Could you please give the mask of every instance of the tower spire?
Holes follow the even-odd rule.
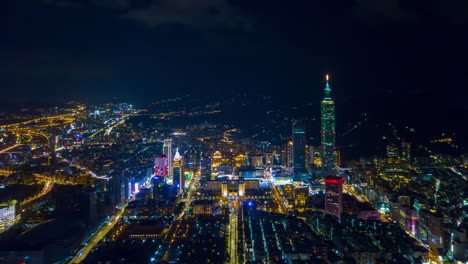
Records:
[[[324,98],[325,100],[329,100],[333,99],[331,97],[331,89],[329,83],[329,76],[330,75],[326,74],[326,79],[325,94]]]
[[[181,156],[179,152],[178,148],[176,148],[176,152],[174,158],[174,162],[176,160],[180,160],[181,158]]]

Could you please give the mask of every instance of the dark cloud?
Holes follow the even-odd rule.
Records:
[[[91,0],[87,1],[79,0],[42,0],[45,4],[59,7],[64,8],[81,8],[97,6],[97,7],[117,9],[123,9],[130,8],[133,0]]]
[[[429,14],[430,16],[435,18],[435,19],[444,21],[453,24],[464,24],[468,23],[468,1],[463,0],[445,1],[433,1],[427,1],[430,3],[429,10],[431,11]]]
[[[308,12],[311,19],[316,16],[319,23],[348,23],[359,22],[368,24],[381,23],[387,24],[395,23],[412,24],[416,23],[447,24],[468,24],[468,0],[460,0],[443,1],[437,0],[322,0],[306,1],[302,3],[286,4],[280,0],[259,0],[255,1],[237,0],[85,0],[41,0],[45,3],[63,8],[73,8],[96,7],[116,10],[121,17],[130,21],[135,21],[151,27],[170,24],[188,25],[199,28],[224,28],[248,30],[253,28],[253,16],[247,16],[245,10],[239,7],[249,8],[256,7],[257,13],[262,13],[266,10],[278,9],[279,15],[276,19],[283,20],[289,16],[294,16],[294,8],[301,8],[302,15]]]
[[[188,25],[201,28],[222,27],[232,29],[250,30],[253,22],[244,16],[226,0],[199,0],[195,1],[189,0],[164,0],[162,1],[154,1],[147,7],[143,8],[131,9],[123,18],[140,22],[152,27],[167,24],[175,24]]]
[[[468,23],[468,1],[462,0],[445,1],[435,0],[381,0],[377,1],[373,0],[356,0],[353,9],[353,14],[359,21],[367,23],[419,23],[442,24],[464,24]]]
[[[65,8],[80,8],[84,7],[83,1],[75,0],[44,0],[44,3],[51,5],[54,5],[58,7]]]
[[[109,8],[122,9],[127,9],[131,7],[132,3],[132,1],[130,0],[92,0],[91,3],[97,6]]]
[[[400,0],[381,0],[377,1],[373,0],[357,0],[354,10],[354,14],[357,19],[364,22],[391,22],[414,22],[418,21],[418,16],[410,10],[403,8],[400,4]]]
[[[237,30],[250,31],[252,28],[252,20],[243,15],[240,10],[232,5],[229,0],[149,0],[144,2],[135,0],[91,0],[85,5],[83,1],[75,0],[43,0],[47,4],[65,8],[68,7],[97,7],[114,9],[121,11],[121,18],[126,20],[133,21],[152,27],[163,25],[186,25],[201,29],[212,28],[224,28]]]

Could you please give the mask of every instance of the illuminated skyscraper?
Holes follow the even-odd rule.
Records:
[[[305,137],[305,131],[303,127],[298,123],[294,123],[292,133],[293,144],[292,147],[292,156],[294,172],[303,172],[305,169],[306,156],[305,151],[306,146]]]
[[[262,167],[264,166],[263,159],[265,157],[261,156],[251,156],[251,166],[258,167]]]
[[[216,151],[212,156],[212,168],[215,169],[221,164],[222,159],[222,155],[220,151]]]
[[[185,181],[185,179],[183,173],[182,165],[183,165],[181,156],[177,148],[173,161],[174,159],[173,170],[173,183],[178,189],[178,193],[182,193],[184,189]]]
[[[317,167],[322,167],[321,158],[321,147],[318,147],[310,146],[309,154],[310,156],[309,160],[310,158],[309,164],[312,165],[312,164]]]
[[[401,155],[403,160],[410,162],[411,160],[411,143],[409,142],[402,142],[401,145]]]
[[[398,158],[399,156],[399,150],[398,146],[392,143],[392,144],[387,145],[386,149],[387,151],[387,157],[390,158]]]
[[[321,142],[322,154],[321,152],[322,160],[322,175],[325,177],[334,174],[335,168],[335,159],[334,155],[335,149],[335,107],[334,102],[331,97],[331,90],[329,84],[329,79],[327,74],[326,79],[325,96],[321,103]]]
[[[293,141],[289,141],[287,145],[286,146],[286,154],[285,152],[286,162],[284,163],[288,168],[292,167],[292,153],[293,145]]]
[[[172,172],[173,163],[172,154],[172,139],[165,139],[164,142],[163,149],[163,153],[167,158],[167,164],[168,178],[170,178],[171,179],[173,177]]]
[[[335,156],[335,164],[338,166],[342,165],[341,164],[341,152],[337,150],[336,150],[334,154]]]
[[[325,202],[325,213],[336,216],[339,220],[343,209],[343,201],[342,197],[343,183],[344,179],[335,175],[330,175],[325,178],[325,187],[326,191]]]
[[[387,150],[387,159],[388,163],[396,163],[398,162],[400,157],[399,150],[398,146],[392,143],[392,144],[387,145],[386,152]]]
[[[168,165],[167,161],[168,159],[166,155],[159,155],[155,157],[154,175],[158,176],[165,177],[167,176],[169,172],[168,169]]]
[[[306,145],[306,153],[305,151],[306,157],[306,164],[308,165],[312,163],[311,160],[313,160],[313,146]],[[312,150],[312,155],[311,153]]]

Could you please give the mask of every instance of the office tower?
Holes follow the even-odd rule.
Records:
[[[162,190],[164,186],[164,182],[162,178],[158,176],[154,176],[152,179],[153,189],[153,200],[156,202],[158,202],[162,200]]]
[[[293,142],[292,147],[292,156],[294,172],[303,172],[305,169],[305,163],[306,159],[305,152],[306,145],[305,138],[305,131],[302,125],[296,122],[293,126],[292,135]]]
[[[387,145],[386,149],[387,153],[387,162],[390,163],[397,163],[399,160],[399,150],[398,146],[392,143],[392,144]]]
[[[462,226],[458,226],[452,230],[451,239],[451,243],[450,252],[455,260],[457,260],[461,262],[464,260],[468,259],[468,247],[467,249],[468,241],[468,235],[467,237],[468,232],[468,228],[465,224],[465,226],[461,225]]]
[[[59,185],[54,191],[52,196],[55,201],[55,212],[56,216],[65,216],[72,215],[72,213],[79,210],[79,198],[82,191],[82,186],[70,185]],[[104,193],[109,193],[108,191]]]
[[[92,225],[95,224],[98,219],[97,208],[97,195],[95,190],[91,189],[85,189],[80,195],[80,215],[81,215],[85,218],[88,225]]]
[[[268,167],[272,167],[274,163],[274,154],[272,153],[266,153],[265,156],[265,165]]]
[[[325,202],[325,213],[335,216],[340,219],[343,208],[342,192],[343,188],[343,183],[344,179],[335,175],[330,175],[325,178],[325,189],[326,193]]]
[[[2,231],[7,228],[15,224],[15,220],[19,210],[16,209],[18,205],[16,200],[11,201],[3,203],[0,203],[0,231]]]
[[[166,177],[169,173],[168,164],[168,157],[165,155],[159,155],[155,157],[155,164],[154,171],[154,175],[162,177]]]
[[[322,167],[321,156],[321,147],[310,146],[309,154],[310,156],[310,160],[309,164],[319,167]]]
[[[398,146],[397,146],[394,144],[391,144],[387,145],[386,149],[387,153],[387,157],[390,158],[395,158],[399,157],[399,150]]]
[[[182,193],[184,189],[185,181],[184,176],[182,171],[182,167],[183,163],[182,162],[182,158],[177,148],[173,161],[173,185],[177,187],[178,189],[177,193]]]
[[[112,195],[113,203],[116,205],[120,204],[125,202],[126,199],[125,194],[125,184],[123,172],[122,174],[116,173],[118,174],[113,175],[112,178],[111,186],[112,190]]]
[[[210,178],[211,172],[211,166],[212,162],[211,157],[207,156],[201,158],[200,174],[202,177],[203,178]],[[245,159],[245,156],[244,157]]]
[[[167,164],[168,178],[172,178],[172,168],[173,164],[172,155],[172,139],[165,139],[164,141],[163,150],[163,154],[166,155],[167,159]]]
[[[247,164],[246,155],[240,154],[238,154],[238,155],[234,157],[234,165],[237,167],[245,166]]]
[[[221,164],[222,159],[222,155],[220,151],[217,151],[213,154],[212,159],[212,168],[215,169]]]
[[[51,161],[50,159],[51,164],[55,165],[56,163],[56,143],[55,136],[51,135],[49,135],[49,139],[50,153]]]
[[[401,156],[403,160],[410,162],[411,160],[411,143],[409,142],[402,142],[401,145]]]
[[[185,167],[186,165],[189,170],[194,170],[194,168],[199,166],[200,164],[199,159],[199,155],[198,150],[192,147],[185,153],[184,158]]]
[[[293,148],[293,140],[289,141],[286,147],[286,161],[285,166],[289,168],[292,167],[293,160],[292,156]]]
[[[341,155],[340,151],[336,150],[334,154],[335,156],[335,164],[338,166],[342,165],[341,164]]]
[[[258,167],[262,167],[264,166],[263,159],[265,157],[261,156],[251,156],[251,166]]]
[[[329,78],[327,74],[326,78],[326,82],[325,93],[324,98],[321,103],[321,126],[322,162],[322,175],[325,177],[334,174],[335,168],[335,159],[334,155],[335,149],[335,107],[334,102],[331,97],[331,91],[329,83]]]
[[[444,247],[444,218],[443,214],[433,209],[422,209],[419,211],[418,228],[418,232],[417,236],[420,240],[425,242],[430,247],[431,251],[437,252]]]
[[[313,164],[314,164],[315,156],[315,152],[316,148],[313,146],[308,146],[307,157],[307,163],[309,166]]]

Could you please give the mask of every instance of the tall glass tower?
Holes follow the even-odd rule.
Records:
[[[168,178],[171,179],[173,178],[173,169],[172,171],[173,165],[172,144],[172,139],[168,138],[170,139],[164,139],[163,152],[164,155],[166,155],[167,159],[168,175],[169,173]]]
[[[305,165],[306,159],[305,150],[306,146],[305,131],[302,124],[301,124],[297,122],[293,124],[292,139],[293,139],[292,152],[293,167],[295,173],[302,172],[305,170]]]
[[[326,177],[335,173],[335,161],[334,157],[335,147],[335,106],[334,102],[331,97],[331,91],[329,83],[329,77],[330,76],[326,75],[326,80],[325,93],[324,98],[321,103],[321,146],[322,150],[321,154],[322,162],[322,176]]]

